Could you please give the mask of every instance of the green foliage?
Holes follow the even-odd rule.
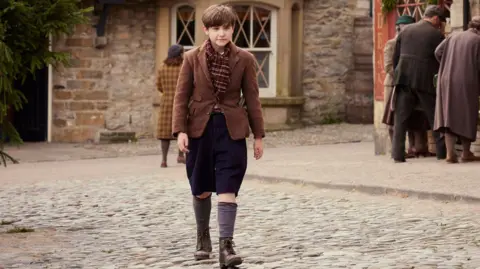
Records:
[[[382,0],[381,4],[382,12],[385,16],[390,12],[394,10],[395,10],[397,4],[397,0]]]
[[[71,34],[75,25],[88,22],[87,12],[92,12],[92,8],[82,8],[80,0],[0,0],[0,133],[0,163],[6,164],[7,159],[15,163],[14,159],[3,151],[7,138],[13,144],[21,144],[22,140],[12,124],[7,118],[7,112],[20,110],[27,101],[23,93],[14,87],[14,81],[23,83],[28,76],[50,64],[54,65],[58,63],[68,64],[70,54],[62,52],[50,52],[49,36],[55,37],[64,34]]]

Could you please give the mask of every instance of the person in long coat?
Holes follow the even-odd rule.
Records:
[[[434,53],[437,46],[443,41],[444,37],[440,30],[445,19],[441,8],[434,5],[426,8],[423,19],[417,23],[406,26],[396,39],[395,50],[393,59],[395,72],[394,85],[395,85],[394,130],[392,150],[392,157],[395,162],[405,162],[405,141],[408,121],[415,109],[420,109],[425,115],[428,121],[429,126],[433,126],[434,122],[436,91],[433,81],[434,75],[438,73],[439,64],[435,57]],[[436,153],[437,159],[445,159],[446,155],[445,145],[443,137],[437,132],[432,132],[436,142]]]
[[[445,134],[445,139],[447,151],[447,157],[446,161],[450,163],[457,163],[458,161],[455,149],[457,138],[461,141],[463,148],[461,161],[478,161],[480,158],[476,157],[470,150],[471,142],[476,140],[479,106],[480,84],[480,16],[475,16],[469,24],[469,29],[465,31],[451,35],[438,46],[435,52],[436,57],[440,63],[440,68],[437,83],[437,94],[434,129]]]
[[[158,72],[157,81],[157,90],[162,94],[161,99],[157,125],[157,139],[161,140],[162,160],[161,167],[167,167],[167,157],[170,144],[170,141],[175,139],[172,134],[172,121],[173,103],[178,79],[183,59],[184,48],[179,45],[174,45],[169,48],[168,56],[164,61],[164,65],[161,66]],[[179,150],[177,160],[178,163],[185,163],[185,158],[183,152]]]
[[[384,82],[386,100],[384,114],[382,119],[382,123],[386,124],[388,129],[390,141],[392,142],[393,138],[394,114],[393,106],[392,102],[394,98],[392,93],[394,88],[393,83],[394,79],[393,56],[395,49],[396,39],[396,35],[395,37],[387,41],[384,50],[384,70],[386,74]],[[426,156],[432,155],[428,152],[427,139],[427,135],[426,131],[428,126],[427,121],[422,111],[415,110],[411,115],[408,122],[408,134],[409,148],[405,157],[408,158],[417,157],[421,155]],[[404,15],[398,18],[396,22],[396,29],[397,35],[401,32],[405,26],[416,22],[412,16]]]

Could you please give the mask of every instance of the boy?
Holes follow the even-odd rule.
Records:
[[[249,135],[251,127],[254,138],[254,158],[258,160],[263,156],[263,144],[262,139],[265,135],[263,118],[255,67],[255,59],[252,54],[235,46],[232,41],[233,29],[236,18],[234,11],[227,5],[213,5],[206,9],[202,17],[205,32],[208,38],[201,47],[193,49],[184,55],[184,60],[180,73],[174,100],[172,131],[174,136],[178,137],[177,142],[180,150],[187,153],[186,168],[193,198],[193,204],[197,226],[197,247],[194,256],[196,260],[209,259],[212,248],[209,229],[209,221],[211,209],[211,193],[216,192],[218,196],[219,257],[220,268],[227,268],[241,264],[243,260],[233,249],[233,237],[237,208],[236,200],[247,166],[247,156],[246,139]],[[245,98],[247,110],[241,104],[241,92]]]

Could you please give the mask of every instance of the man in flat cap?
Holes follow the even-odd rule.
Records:
[[[393,100],[395,100],[393,90],[394,86],[393,83],[394,79],[393,56],[395,49],[396,39],[399,33],[408,25],[416,22],[414,18],[408,15],[403,15],[398,18],[396,22],[396,36],[386,42],[384,49],[384,70],[386,74],[384,82],[385,91],[384,95],[386,99],[384,114],[381,122],[387,125],[390,140],[391,144],[393,139],[394,119]],[[421,155],[427,155],[428,151],[427,138],[426,130],[427,130],[425,123],[426,119],[421,111],[415,111],[411,116],[407,127],[409,148],[405,156],[407,158],[412,158]]]
[[[445,39],[441,32],[442,24],[445,20],[442,9],[437,6],[430,6],[426,8],[423,19],[416,23],[407,26],[397,37],[393,59],[395,74],[393,84],[396,88],[394,107],[394,129],[392,151],[392,157],[395,162],[405,162],[405,141],[408,121],[410,117],[415,110],[421,110],[426,117],[430,128],[433,127],[435,110],[436,94],[436,90],[434,86],[434,75],[438,72],[439,64],[435,57],[434,53],[437,46]],[[446,153],[444,138],[438,133],[434,131],[433,135],[435,139],[437,159],[445,159]]]

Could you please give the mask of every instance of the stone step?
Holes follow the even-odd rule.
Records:
[[[373,54],[370,52],[366,53],[354,52],[354,61],[355,65],[367,65],[372,67],[373,69]]]
[[[101,144],[124,143],[135,142],[136,140],[136,133],[134,132],[130,132],[126,131],[124,132],[120,131],[118,132],[102,132],[99,134],[99,138],[97,142]]]
[[[373,104],[367,105],[356,105],[350,104],[346,106],[346,121],[347,123],[356,124],[371,124],[373,121]]]
[[[371,27],[373,25],[373,21],[372,18],[368,17],[355,17],[354,20],[354,26],[357,27]]]

